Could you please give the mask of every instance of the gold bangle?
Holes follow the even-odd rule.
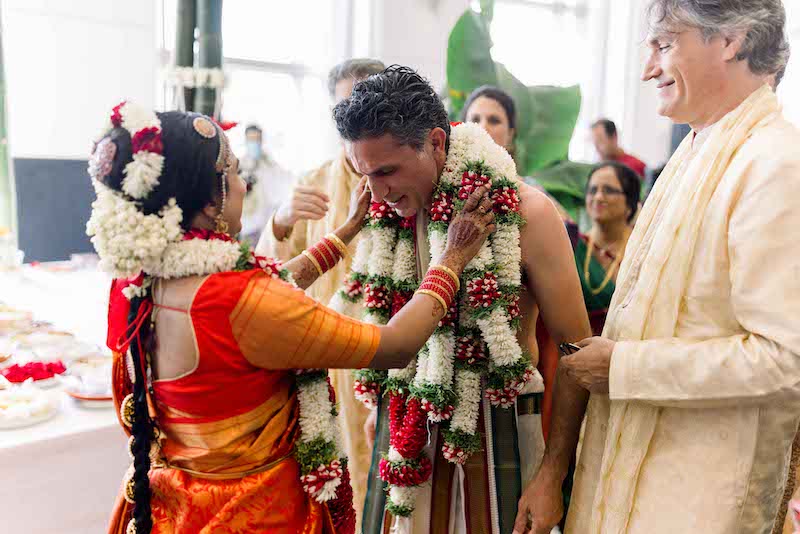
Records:
[[[455,282],[457,291],[460,290],[460,279],[453,270],[444,265],[435,265],[428,270],[438,269],[443,271],[449,275]]]
[[[416,290],[416,294],[424,294],[432,297],[440,303],[444,311],[443,317],[448,311],[448,307],[444,299],[434,291],[423,289]]]
[[[343,258],[350,259],[349,251],[347,247],[344,243],[338,236],[333,233],[328,234],[324,237],[328,239],[336,246]]]
[[[306,250],[303,250],[301,254],[307,258],[314,266],[318,272],[318,275],[321,277],[324,273],[318,261],[313,256],[313,255]]]

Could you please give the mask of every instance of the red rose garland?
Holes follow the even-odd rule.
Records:
[[[375,285],[371,283],[367,283],[365,286],[364,297],[365,295],[365,306],[376,311],[391,311],[392,305],[392,291],[385,286]]]
[[[473,171],[466,171],[462,174],[461,187],[458,193],[458,198],[462,200],[467,200],[472,193],[473,192],[483,186],[491,184],[491,179],[489,176],[481,175]]]
[[[520,201],[518,193],[516,190],[507,186],[503,186],[493,190],[491,198],[493,202],[493,209],[497,214],[512,213],[510,212],[518,213]]]
[[[435,222],[439,221],[448,222],[452,219],[453,211],[453,200],[452,195],[443,191],[434,195],[433,201],[430,210],[431,221]]]
[[[477,309],[490,307],[496,299],[500,299],[501,295],[499,288],[499,284],[495,275],[489,271],[484,274],[483,278],[474,278],[467,283],[468,302],[470,306]]]
[[[479,337],[472,334],[468,334],[457,339],[456,356],[457,360],[469,365],[486,362],[488,360],[488,356],[485,351],[483,344]]]
[[[337,498],[328,502],[328,508],[337,534],[354,534],[356,525],[356,514],[353,505],[353,494],[349,470],[345,464],[343,471],[341,483],[337,490]]]

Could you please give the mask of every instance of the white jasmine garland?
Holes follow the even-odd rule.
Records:
[[[300,441],[307,442],[320,438],[332,442],[337,443],[336,425],[331,424],[333,418],[331,414],[332,405],[329,399],[328,383],[322,378],[306,385],[298,390],[298,400],[301,407],[299,421],[301,432]]]
[[[376,227],[371,229],[372,237],[372,249],[370,252],[367,271],[370,276],[385,277],[391,277],[394,266],[394,252],[396,241],[397,229],[390,227]]]
[[[366,274],[372,248],[373,239],[372,238],[372,229],[366,226],[361,232],[361,236],[357,244],[351,268],[354,273]]]
[[[388,374],[389,378],[391,378],[405,382],[409,383],[413,380],[416,373],[417,365],[417,361],[415,357],[405,368],[399,369],[389,369]]]
[[[416,259],[414,255],[414,244],[412,240],[406,239],[400,239],[397,243],[392,274],[393,281],[398,282],[412,282],[416,277]]]
[[[481,377],[479,373],[468,370],[460,370],[456,372],[455,383],[455,388],[458,400],[450,424],[450,428],[455,431],[460,431],[466,434],[475,434],[477,430],[477,425],[481,401]]]
[[[507,152],[496,144],[482,127],[474,123],[463,123],[451,129],[450,144],[444,170],[441,177],[442,182],[457,185],[461,185],[461,176],[464,164],[468,162],[482,161],[486,167],[492,168],[498,176],[502,176],[514,181],[517,177],[515,162]]]
[[[141,151],[133,154],[133,160],[127,164],[124,170],[125,178],[123,179],[122,188],[125,193],[136,199],[141,199],[145,197],[158,185],[160,176],[163,170],[164,158],[161,154],[145,151]]]
[[[446,247],[447,233],[432,229],[429,233],[429,239],[431,259],[431,265],[439,263]]]
[[[233,270],[241,254],[241,248],[238,243],[215,240],[207,241],[196,239],[182,241],[169,245],[165,250],[159,262],[147,266],[146,271],[154,276],[166,279],[200,275],[211,272],[223,272]]]
[[[510,326],[510,319],[505,309],[501,308],[495,308],[488,317],[480,318],[476,320],[488,349],[490,358],[496,366],[502,367],[512,365],[521,359],[523,354],[515,333]]]
[[[420,486],[412,486],[408,487],[398,486],[392,486],[389,491],[389,498],[395,506],[403,508],[414,508],[417,495]]]
[[[495,260],[489,240],[485,240],[475,257],[466,265],[466,270],[478,270],[482,271],[486,270],[488,266],[492,264]]]
[[[428,341],[429,357],[424,383],[442,386],[447,389],[452,388],[453,378],[453,366],[455,351],[455,336],[452,329],[438,329],[431,337]]]
[[[522,270],[519,267],[522,261],[520,243],[520,230],[518,226],[514,224],[502,224],[497,227],[496,231],[491,238],[491,250],[497,265],[495,271],[498,281],[501,286],[520,286]]]
[[[426,383],[428,372],[428,367],[430,360],[430,356],[426,347],[418,353],[417,358],[416,370],[413,381],[413,385],[419,387]]]
[[[129,131],[132,137],[137,131],[147,128],[154,128],[161,129],[161,125],[159,120],[154,112],[141,107],[131,102],[126,102],[121,107],[119,111],[122,118],[122,127]]]
[[[92,203],[92,213],[87,225],[87,232],[100,258],[99,267],[117,278],[130,278],[136,276],[148,266],[160,263],[162,255],[169,244],[180,240],[182,235],[180,224],[182,217],[182,212],[173,199],[157,214],[146,215],[137,208],[136,204],[125,199],[121,195],[97,181],[93,181],[98,198]]]

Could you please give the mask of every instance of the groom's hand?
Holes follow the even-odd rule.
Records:
[[[564,367],[568,376],[581,386],[592,393],[608,394],[609,387],[610,364],[615,345],[614,341],[600,337],[593,337],[581,341],[576,344],[582,349],[560,359],[560,365]]]
[[[558,525],[563,515],[562,478],[554,475],[544,464],[535,477],[527,486],[518,504],[518,511],[514,526],[513,534],[549,534],[554,527]]]

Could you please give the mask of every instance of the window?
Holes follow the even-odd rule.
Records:
[[[240,126],[230,132],[232,143],[238,154],[243,149],[245,125],[256,123],[263,129],[265,149],[279,164],[297,174],[315,167],[334,154],[337,149],[337,137],[330,115],[330,100],[327,89],[327,73],[332,65],[355,50],[362,51],[369,45],[370,34],[363,31],[363,19],[371,0],[294,0],[290,2],[224,2],[222,17],[223,61],[226,78],[222,108],[224,119],[238,122]],[[175,39],[176,0],[161,0],[160,22],[157,32],[164,68],[171,66]],[[159,98],[163,109],[173,107],[172,93],[162,82]],[[354,39],[345,37],[352,34]]]
[[[498,0],[495,5],[491,33],[493,44],[492,54],[495,61],[502,63],[519,79],[528,86],[543,85],[568,86],[581,83],[586,70],[585,59],[585,11],[580,0],[563,1],[545,0]]]
[[[581,85],[585,103],[587,92],[587,83],[593,72],[587,62],[591,56],[585,52],[588,46],[588,15],[587,0],[496,0],[491,29],[491,37],[493,42],[492,55],[494,60],[505,65],[521,82],[529,86],[545,85],[562,86]],[[574,136],[570,148],[570,156],[581,160],[588,151],[588,138],[579,134]],[[582,118],[584,106],[575,131],[578,132],[589,119]]]

